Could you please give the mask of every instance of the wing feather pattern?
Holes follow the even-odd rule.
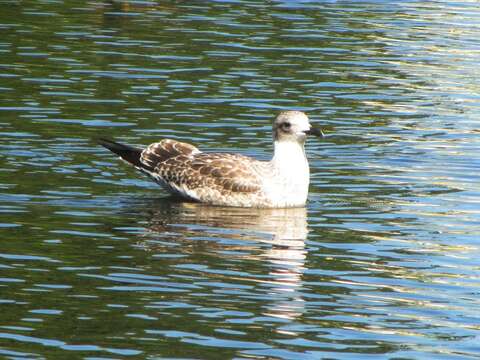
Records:
[[[150,145],[146,149],[142,151],[140,161],[147,166],[153,168],[160,163],[167,160],[180,155],[188,156],[194,154],[201,152],[194,146],[187,143],[180,142],[173,140],[169,139],[165,139],[161,141]]]
[[[172,191],[196,200],[207,201],[211,197],[239,195],[259,192],[261,188],[261,183],[255,169],[255,160],[239,154],[219,153],[203,153],[192,145],[168,139],[149,145],[141,154],[140,161],[148,168],[154,171],[145,171],[159,183]]]

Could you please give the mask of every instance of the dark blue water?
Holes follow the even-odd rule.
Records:
[[[480,154],[478,62],[480,33],[478,8],[474,2],[289,1],[269,2],[100,2],[0,1],[0,356],[7,359],[186,359],[475,359],[480,357]],[[203,150],[232,151],[265,159],[271,155],[270,125],[275,114],[285,109],[301,109],[328,134],[325,139],[307,143],[312,175],[309,201],[305,209],[256,210],[212,207],[172,200],[167,194],[95,144],[92,138],[105,135],[140,147],[166,137],[193,143]]]

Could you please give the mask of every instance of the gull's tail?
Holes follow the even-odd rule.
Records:
[[[96,139],[97,143],[106,148],[112,152],[116,154],[123,160],[129,163],[139,169],[144,170],[151,170],[144,164],[140,160],[142,149],[136,148],[131,146],[118,143],[108,139],[101,138]]]

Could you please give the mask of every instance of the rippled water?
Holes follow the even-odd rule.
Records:
[[[114,2],[0,1],[0,356],[13,359],[227,358],[284,359],[467,359],[480,357],[480,174],[480,153],[478,60],[480,53],[480,12],[476,2],[287,1],[263,2]],[[90,140],[98,135],[142,146],[165,136],[195,143],[205,150],[232,150],[266,159],[271,151],[269,130],[272,117],[281,109],[302,109],[329,134],[324,140],[308,142],[312,181],[307,209],[252,210],[211,207],[171,200],[154,184],[141,177]]]

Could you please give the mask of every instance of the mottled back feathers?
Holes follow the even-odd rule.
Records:
[[[200,152],[195,146],[185,143],[169,139],[165,139],[161,141],[150,145],[146,149],[141,152],[140,161],[144,164],[149,167],[154,168],[160,163],[175,157],[183,155],[184,156],[188,156]]]
[[[249,193],[259,191],[261,184],[252,164],[257,161],[239,154],[220,153],[203,153],[192,145],[168,139],[149,145],[141,154],[140,161],[147,167],[154,170],[146,172],[158,182],[173,190],[193,198],[206,191],[215,191],[223,194],[228,192]]]

